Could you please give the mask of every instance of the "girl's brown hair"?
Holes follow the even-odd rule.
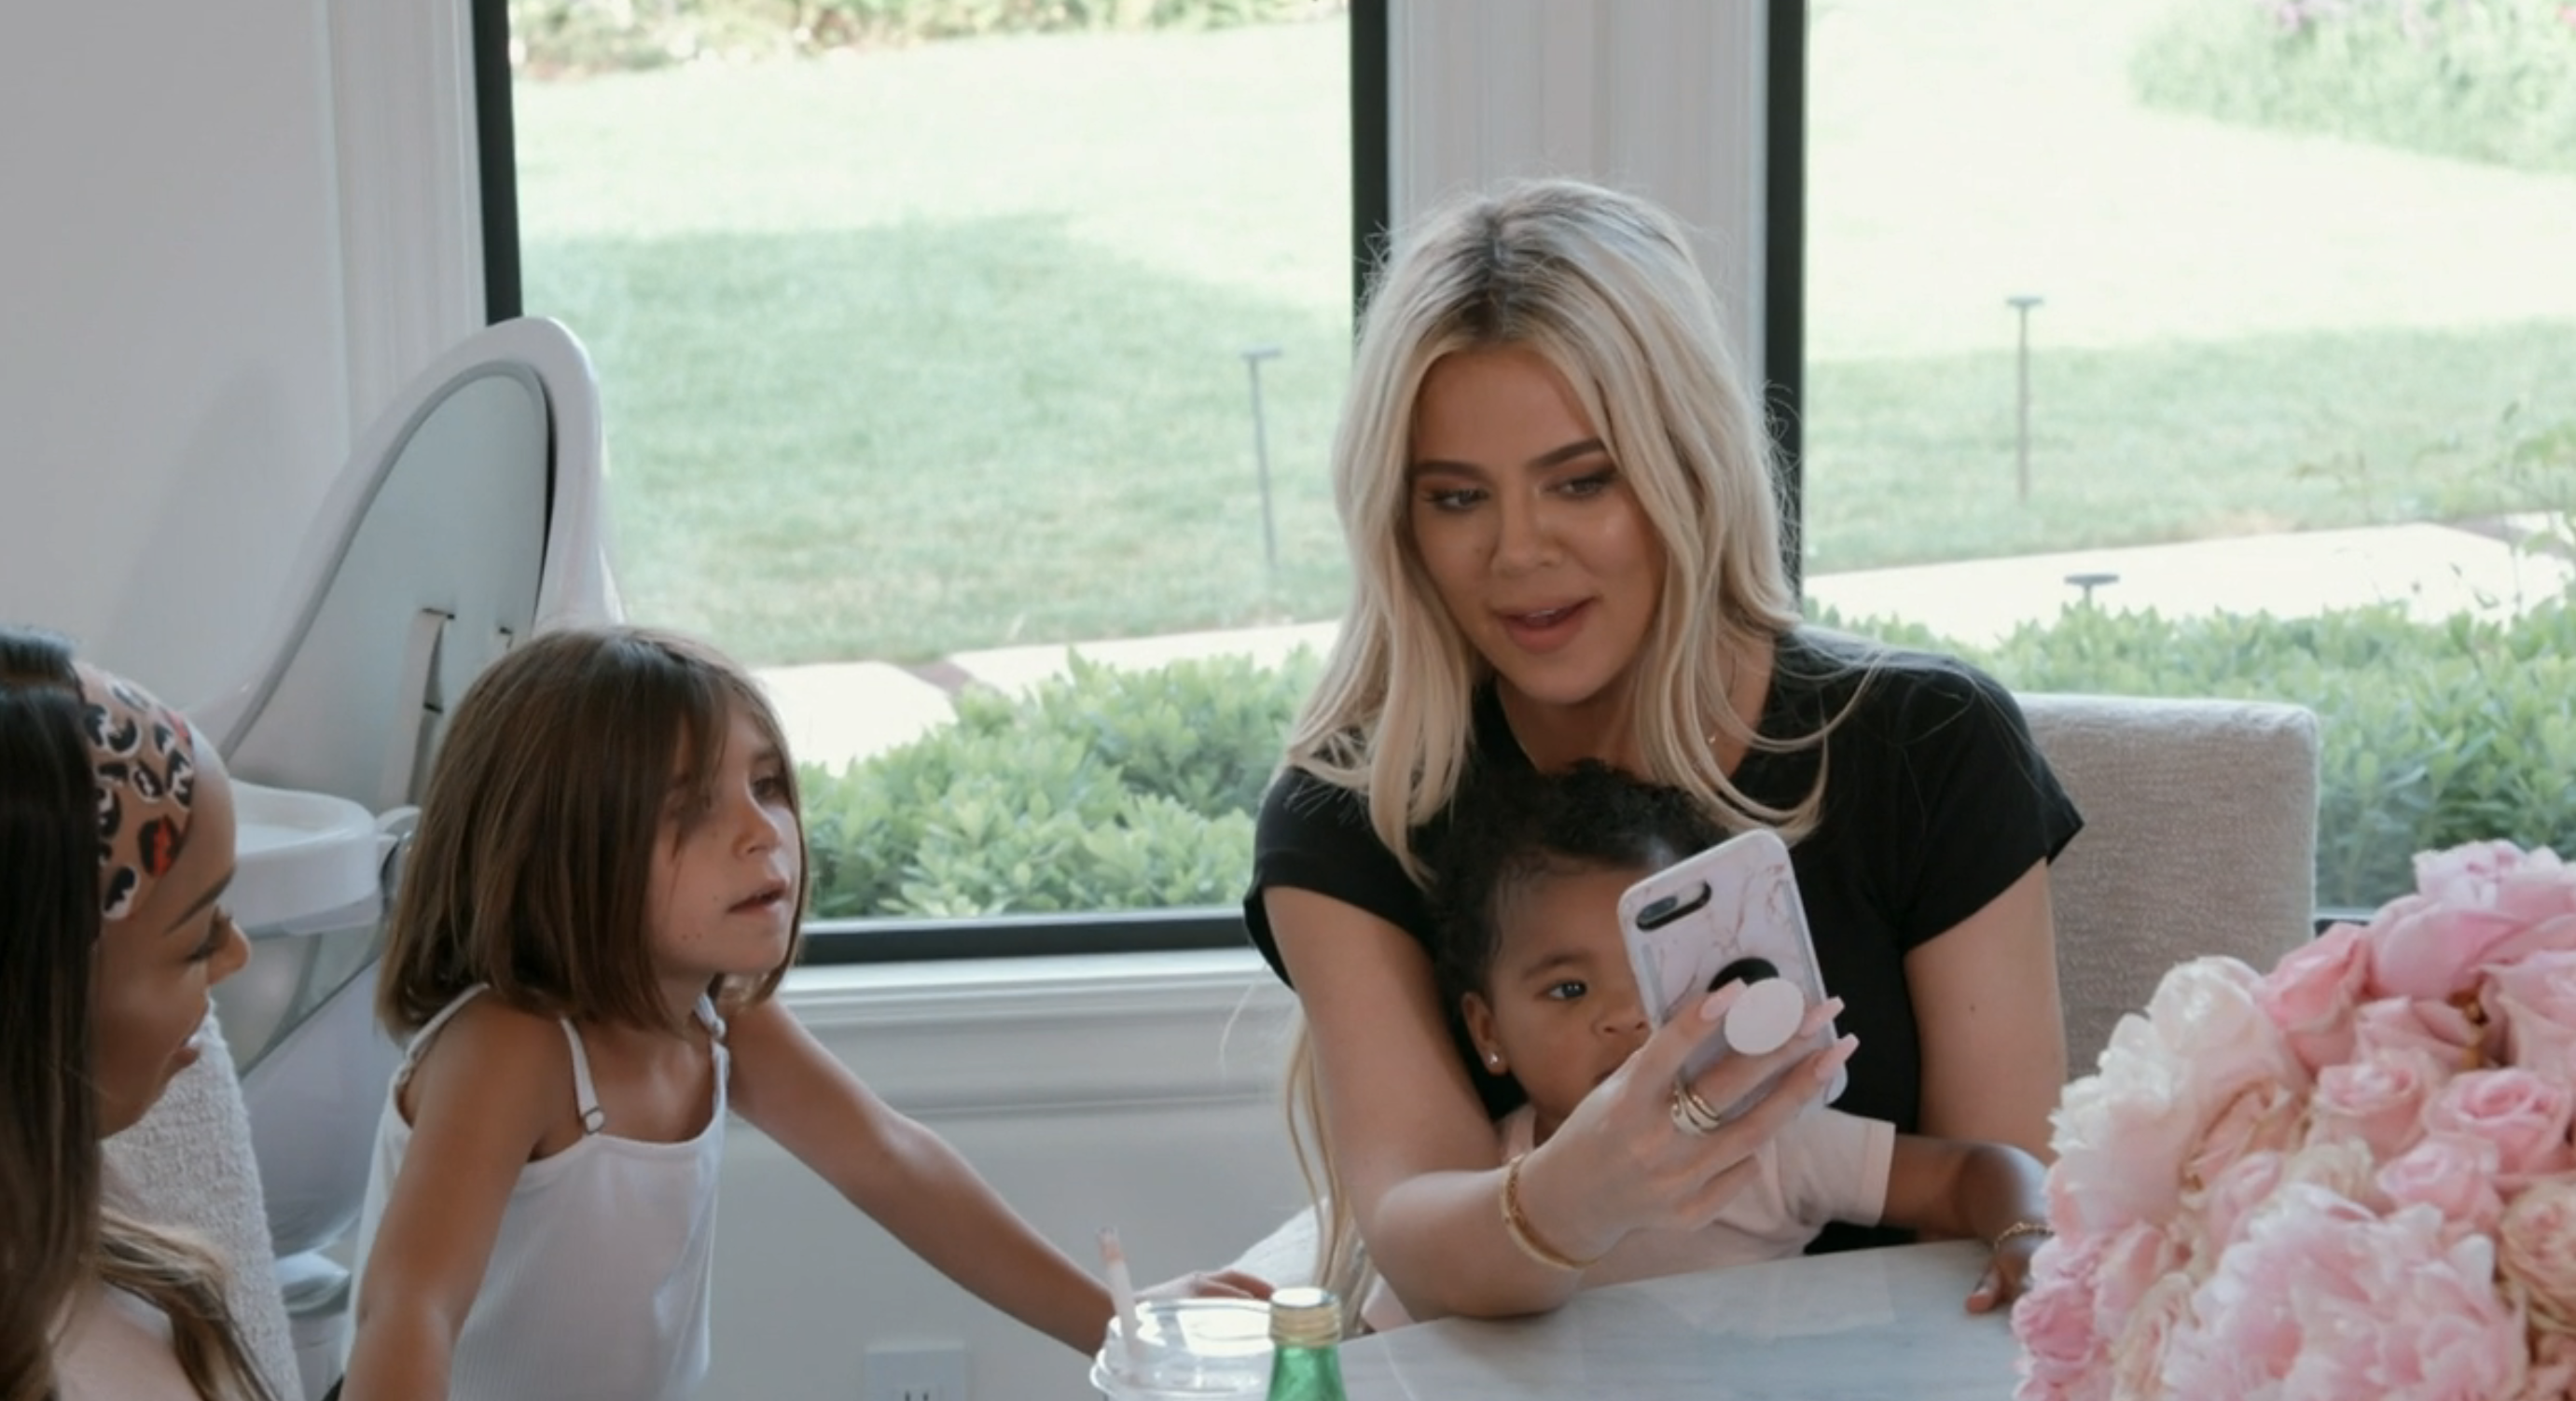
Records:
[[[786,759],[783,730],[754,680],[715,651],[688,638],[619,626],[542,633],[493,664],[468,690],[442,743],[390,922],[378,996],[379,1015],[397,1033],[415,1030],[469,987],[483,983],[507,1005],[543,1015],[675,1031],[649,956],[648,910],[652,862],[675,780],[711,785],[732,715],[747,714]],[[716,978],[707,989],[727,1012],[770,995],[796,957],[807,893],[800,881],[787,951],[778,966],[756,978]],[[784,764],[788,795],[802,846],[803,826],[792,764]]]
[[[268,1401],[272,1394],[249,1362],[225,1297],[224,1267],[205,1246],[103,1209],[96,1089],[92,1075],[96,946],[101,930],[96,787],[69,645],[49,634],[0,627],[0,871],[0,983],[11,1007],[0,1036],[0,1401],[39,1401],[54,1396],[53,1335],[75,1297],[94,1279],[139,1298],[165,1314],[183,1373],[202,1396],[228,1401]]]

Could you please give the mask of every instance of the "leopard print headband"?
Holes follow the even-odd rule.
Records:
[[[83,706],[83,722],[96,782],[103,922],[116,922],[133,913],[153,884],[174,866],[187,840],[195,793],[196,759],[194,736],[185,719],[133,683],[83,664],[75,664]]]

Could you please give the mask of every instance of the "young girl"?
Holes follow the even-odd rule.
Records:
[[[0,1396],[12,1401],[265,1401],[271,1394],[255,1370],[226,1301],[226,1268],[207,1247],[104,1207],[102,1139],[134,1126],[196,1055],[211,988],[247,961],[247,940],[216,903],[234,868],[231,785],[210,746],[201,749],[185,720],[130,683],[74,662],[67,645],[48,634],[0,628],[0,982],[8,1007],[0,1022]]]
[[[361,1228],[362,1270],[347,1401],[399,1398],[674,1398],[689,1395],[707,1372],[710,1268],[718,1167],[728,1109],[761,1128],[926,1260],[987,1301],[1083,1353],[1098,1345],[1111,1313],[1106,1291],[1017,1217],[942,1139],[884,1105],[771,997],[795,954],[804,899],[803,837],[794,774],[776,719],[751,679],[707,649],[665,634],[613,629],[550,633],[518,646],[468,689],[440,753],[390,927],[378,1010],[411,1045],[389,1094]],[[1260,1282],[1229,1274],[1164,1287],[1263,1293]]]
[[[1599,763],[1583,762],[1558,775],[1508,771],[1478,778],[1439,849],[1433,895],[1441,926],[1436,965],[1444,996],[1457,1008],[1469,1040],[1490,1072],[1514,1076],[1528,1101],[1496,1124],[1497,1161],[1515,1168],[1520,1156],[1557,1135],[1584,1132],[1586,1096],[1629,1063],[1650,1034],[1616,913],[1626,886],[1719,840],[1683,791],[1643,783]],[[1633,1230],[1596,1258],[1577,1260],[1558,1252],[1527,1217],[1516,1217],[1508,1186],[1503,1205],[1524,1251],[1594,1285],[1795,1256],[1832,1220],[1992,1241],[1992,1261],[1966,1300],[1970,1312],[1990,1311],[2019,1293],[2045,1226],[2041,1165],[2017,1147],[1897,1134],[1888,1123],[1816,1107],[1790,1120],[1755,1151],[1697,1228]],[[1392,1293],[1379,1286],[1363,1313],[1373,1327],[1409,1322]],[[1808,1014],[1802,1038],[1841,1008],[1831,997]],[[1715,1122],[1688,1123],[1677,1109],[1673,1134],[1707,1133]],[[1848,1036],[1829,1057],[1849,1054]]]

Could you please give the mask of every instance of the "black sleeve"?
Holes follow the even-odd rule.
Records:
[[[1909,877],[1892,893],[1902,946],[1908,951],[1973,916],[2035,865],[2055,858],[2082,827],[2082,818],[2035,745],[2017,702],[2003,685],[1966,664],[1953,662],[1918,673],[1920,680],[1895,697],[1890,732],[1898,738],[1903,784],[1895,800],[1911,808],[1911,834],[1901,865]]]
[[[1244,918],[1254,944],[1284,982],[1288,981],[1262,901],[1263,892],[1274,886],[1308,890],[1337,899],[1383,919],[1427,945],[1429,918],[1424,896],[1370,826],[1366,804],[1358,794],[1289,768],[1268,789],[1256,822],[1253,878],[1244,900]]]

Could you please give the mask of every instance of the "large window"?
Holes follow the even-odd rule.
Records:
[[[1347,363],[1356,235],[1384,219],[1387,0],[1176,0],[1030,5],[934,0],[517,0],[510,6],[519,263],[527,311],[561,317],[592,346],[607,400],[620,576],[637,617],[708,633],[770,678],[808,770],[824,957],[1233,940],[1255,801],[1348,581],[1326,494],[1325,447]],[[2576,261],[2576,27],[2556,0],[2107,0],[2039,12],[2014,0],[1773,2],[1770,361],[1795,459],[1804,582],[1819,614],[1968,655],[2022,688],[2283,697],[2318,709],[2326,726],[2320,900],[2367,906],[2406,886],[2410,852],[2480,836],[2576,847]],[[1478,22],[1505,27],[1562,12],[1495,7]],[[1456,54],[1412,57],[1457,82]]]
[[[819,916],[872,922],[1222,905],[1238,897],[1249,857],[1249,804],[1275,762],[1281,724],[1311,666],[1294,649],[1339,610],[1347,577],[1322,464],[1350,353],[1355,224],[1383,202],[1383,162],[1353,162],[1354,50],[1367,59],[1383,7],[1304,0],[1149,0],[1111,4],[835,3],[831,0],[513,0],[508,9],[520,306],[570,325],[599,367],[609,442],[615,569],[633,617],[706,635],[763,673],[806,766]],[[1142,922],[1127,939],[1234,939],[1222,921]]]
[[[2554,1],[2098,0],[2040,10],[2011,0],[1842,0],[1810,9],[1804,452],[1805,573],[1811,599],[1870,629],[1939,640],[2030,688],[2279,697],[2315,707],[2325,723],[2320,901],[2369,906],[2410,887],[2409,853],[2476,837],[2576,846],[2576,635],[2569,584],[2576,459],[2576,19]]]

